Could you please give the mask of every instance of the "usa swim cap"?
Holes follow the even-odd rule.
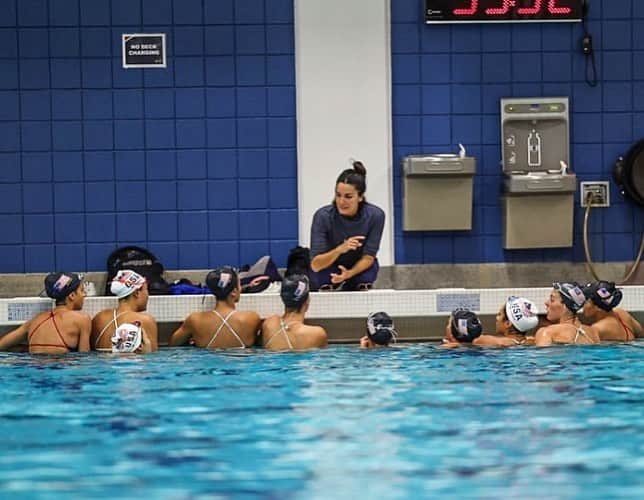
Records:
[[[143,287],[146,282],[145,278],[139,274],[131,270],[119,270],[110,285],[110,292],[120,299],[125,298]]]
[[[452,334],[457,341],[465,343],[470,343],[482,334],[482,326],[476,314],[468,309],[457,309],[452,312],[451,330]]]
[[[236,289],[238,285],[238,276],[236,270],[229,266],[225,266],[214,270],[209,273],[206,278],[206,285],[217,299],[226,299],[232,291]]]
[[[131,353],[140,347],[142,340],[141,324],[138,321],[133,323],[123,323],[117,328],[111,338],[112,346],[112,353]]]
[[[368,336],[375,344],[382,345],[388,345],[393,340],[395,341],[397,334],[394,328],[394,324],[392,318],[385,312],[370,313],[367,319],[367,332]]]
[[[584,293],[576,282],[557,282],[553,284],[553,289],[561,294],[562,301],[571,312],[576,313],[582,308],[586,300]]]
[[[534,302],[531,301],[522,297],[510,296],[506,302],[505,309],[506,315],[508,319],[512,324],[516,330],[523,333],[536,327],[538,323],[538,309]]]
[[[77,289],[81,283],[83,276],[75,273],[68,273],[58,272],[48,274],[45,279],[44,282],[46,294],[51,298],[57,300],[61,300],[65,298]]]
[[[286,307],[294,309],[298,309],[305,303],[309,296],[309,281],[307,276],[300,274],[294,274],[284,278],[281,289],[280,295],[283,302]]]
[[[584,285],[583,290],[584,296],[589,299],[602,310],[609,312],[621,302],[623,295],[621,290],[617,289],[614,282],[601,281],[597,281]]]

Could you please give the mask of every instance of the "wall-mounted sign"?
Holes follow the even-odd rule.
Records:
[[[156,33],[154,34],[122,34],[122,54],[123,68],[166,68],[166,39],[164,33]]]
[[[559,21],[570,22],[581,21],[584,14],[584,0],[425,0],[425,19],[428,24],[438,23],[471,22],[546,22]]]

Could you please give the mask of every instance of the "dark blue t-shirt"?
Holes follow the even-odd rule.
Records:
[[[365,201],[354,218],[342,217],[333,204],[322,207],[315,212],[311,228],[311,257],[328,252],[339,245],[346,239],[353,236],[365,236],[362,247],[356,250],[347,252],[339,257],[334,264],[351,268],[364,254],[376,257],[379,248],[385,220],[384,210]]]

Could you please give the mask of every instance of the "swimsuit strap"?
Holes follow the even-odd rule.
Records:
[[[612,314],[614,315],[624,330],[626,334],[626,340],[628,340],[631,338],[635,338],[635,336],[631,329],[628,326],[621,318],[619,315],[614,312]]]
[[[281,317],[280,320],[280,325],[279,329],[274,332],[269,339],[265,344],[266,348],[272,340],[279,334],[281,333],[285,336],[289,349],[293,350],[293,346],[287,331],[290,324],[294,322],[285,323]]]
[[[41,326],[47,321],[53,317],[53,313],[54,312],[50,311],[49,315],[44,318],[32,331],[29,335],[28,338],[28,342],[30,342],[32,337]]]
[[[115,326],[115,328],[118,328],[118,325],[117,318],[129,311],[124,311],[117,314],[116,309],[113,309],[113,319],[105,325],[105,326],[101,331],[97,337],[95,341],[95,345],[99,345],[98,344],[103,335],[106,331],[111,325],[113,322]]]
[[[60,339],[64,345],[68,350],[72,350],[72,349],[66,342],[57,324],[54,313],[52,311],[51,316],[51,318],[54,325],[56,331]]]
[[[576,334],[574,339],[573,342],[574,343],[576,344],[580,334],[584,336],[588,340],[592,343],[595,343],[581,327],[576,327]]]
[[[239,342],[242,349],[246,347],[244,343],[233,327],[228,323],[228,319],[237,311],[234,310],[230,311],[224,318],[217,310],[211,310],[214,314],[220,318],[221,323],[213,335],[206,347],[208,349],[211,345],[213,343],[224,326],[226,326],[228,330]]]
[[[31,333],[28,337],[28,342],[30,347],[34,346],[41,347],[57,347],[59,348],[64,347],[69,351],[73,350],[67,343],[59,328],[57,323],[55,319],[55,315],[53,311],[50,311],[49,315],[34,328]],[[63,345],[57,344],[46,344],[32,343],[31,340],[36,332],[44,323],[50,319],[52,320],[55,330],[57,334]]]

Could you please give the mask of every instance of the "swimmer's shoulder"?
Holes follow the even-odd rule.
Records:
[[[234,319],[235,317],[241,322],[247,324],[260,324],[261,319],[258,313],[254,311],[246,310],[248,311],[237,311],[233,317]]]
[[[279,328],[280,322],[280,315],[272,315],[265,318],[264,319],[261,326],[262,332],[270,333],[273,329]]]
[[[306,337],[307,341],[310,345],[318,346],[319,347],[328,345],[328,337],[327,333],[323,327],[315,325],[301,325],[299,330],[297,333]]]

